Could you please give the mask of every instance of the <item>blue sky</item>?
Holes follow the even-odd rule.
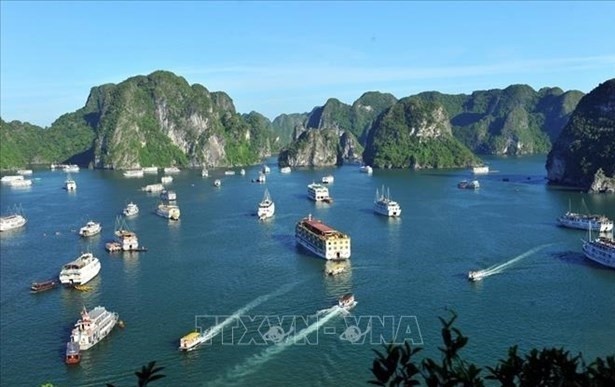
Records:
[[[182,76],[190,83],[200,83],[212,91],[225,91],[233,100],[238,112],[258,111],[271,119],[282,113],[305,112],[333,97],[350,104],[367,91],[389,92],[399,98],[429,90],[451,93],[465,93],[523,83],[536,89],[555,86],[588,92],[602,82],[615,76],[615,2],[370,2],[366,1],[328,2],[163,2],[23,2],[0,0],[0,115],[5,121],[22,120],[46,127],[62,114],[76,110],[84,105],[91,87],[107,83],[118,83],[131,76],[148,74],[156,70],[168,70]]]

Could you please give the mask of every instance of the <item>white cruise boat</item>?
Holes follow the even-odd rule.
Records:
[[[613,220],[610,219],[603,215],[591,214],[581,214],[568,211],[562,216],[557,219],[559,224],[564,227],[585,230],[591,229],[591,231],[604,232],[609,232],[613,230],[614,224]]]
[[[156,210],[156,214],[164,218],[166,218],[172,220],[179,220],[181,212],[180,211],[179,207],[177,205],[167,204],[159,204]]]
[[[154,184],[150,184],[145,186],[141,188],[143,191],[152,193],[157,192],[164,190],[164,187],[162,183],[158,183]]]
[[[176,201],[177,199],[177,195],[175,191],[171,190],[166,190],[166,189],[162,191],[160,195],[160,199],[164,201]]]
[[[100,233],[102,229],[100,223],[92,221],[88,221],[85,226],[81,227],[79,231],[79,235],[83,237],[88,237],[96,235]]]
[[[296,224],[295,231],[295,238],[297,243],[311,252],[322,258],[329,260],[340,260],[350,258],[351,252],[351,238],[347,235],[330,227],[318,220],[314,219],[310,214],[307,218],[303,218]]]
[[[201,176],[204,177],[208,177],[209,175],[209,173],[207,169],[205,168],[203,168],[201,172]]]
[[[483,166],[476,166],[472,168],[472,173],[475,174],[488,174],[489,172],[489,167],[485,165],[481,165]]]
[[[20,169],[16,172],[20,175],[32,175],[33,173],[34,172],[30,169]]]
[[[583,242],[582,248],[585,256],[589,259],[604,266],[615,269],[615,239],[605,237],[601,237],[594,239],[591,238],[591,231],[588,240]]]
[[[144,175],[144,170],[142,169],[134,169],[130,170],[127,170],[123,172],[123,176],[129,178],[139,177],[143,177]]]
[[[382,192],[379,193],[377,188],[376,193],[376,197],[374,201],[374,211],[379,214],[391,217],[397,217],[401,215],[401,208],[399,204],[395,201],[391,200],[388,188],[385,196],[383,185]]]
[[[70,342],[78,344],[80,351],[84,351],[89,349],[106,337],[110,333],[117,323],[119,318],[118,313],[107,311],[103,306],[98,306],[88,312],[84,307],[81,313],[81,318],[75,324],[71,333]]]
[[[308,185],[308,198],[314,201],[318,202],[320,201],[329,202],[332,200],[329,194],[328,188],[320,184],[314,183]]]
[[[192,332],[184,336],[180,340],[180,344],[178,349],[182,351],[191,351],[197,348],[201,344],[205,342],[213,337],[213,333],[211,329],[209,329],[201,333],[197,332]]]
[[[78,165],[74,164],[70,164],[68,165],[64,165],[63,168],[64,172],[78,172],[80,171],[80,167]]]
[[[74,191],[77,189],[77,185],[75,181],[69,175],[65,181],[64,185],[64,189],[65,189],[68,191]]]
[[[286,167],[282,167],[280,170],[281,173],[286,174],[291,173],[291,167],[289,166],[284,166]]]
[[[263,165],[262,169],[261,170],[262,173],[266,174],[270,173],[270,167],[266,166],[268,165]]]
[[[240,171],[240,175],[244,176],[246,173],[245,169],[242,168]]]
[[[181,170],[177,167],[168,167],[164,168],[164,173],[167,174],[176,174],[181,172]]]
[[[149,166],[151,167],[143,167],[142,169],[144,173],[149,174],[154,174],[158,173],[158,167],[154,166]]]
[[[237,173],[233,170],[227,170],[226,172],[225,170],[225,175],[231,176],[236,174]]]
[[[22,179],[20,180],[13,180],[9,182],[9,185],[14,188],[20,188],[31,187],[33,182],[29,179]]]
[[[213,183],[214,186],[216,187],[220,187],[221,185],[221,180],[219,179],[215,179]]]
[[[171,176],[162,176],[161,179],[161,184],[169,184],[173,182],[173,177]]]
[[[137,205],[135,203],[131,202],[127,204],[127,205],[122,211],[123,215],[127,217],[133,216],[138,214],[139,213],[139,209]]]
[[[257,215],[260,220],[265,220],[263,219],[269,218],[273,216],[275,212],[275,204],[272,200],[270,196],[269,192],[266,188],[262,201],[258,204]]]
[[[23,226],[27,223],[27,219],[23,215],[16,213],[9,215],[0,217],[0,231],[6,231],[19,228]]]
[[[323,184],[330,184],[334,182],[334,176],[330,175],[326,175],[328,176],[323,176],[321,181],[322,181]]]
[[[99,272],[101,267],[100,262],[92,253],[84,253],[74,260],[64,265],[60,273],[59,278],[60,282],[65,285],[84,285],[96,276]]]
[[[357,303],[352,293],[349,293],[339,298],[338,302],[338,306],[343,309],[348,310],[352,309]]]
[[[11,183],[11,182],[20,180],[24,180],[24,176],[22,175],[6,175],[1,178],[0,177],[0,182],[5,183]]]
[[[373,168],[371,166],[367,165],[364,165],[360,167],[360,172],[365,173],[371,175],[373,172]]]
[[[137,235],[133,232],[125,229],[119,229],[115,231],[115,236],[116,244],[118,248],[124,251],[135,251],[139,250],[139,244]]]

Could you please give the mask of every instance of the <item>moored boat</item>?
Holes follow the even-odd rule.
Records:
[[[317,202],[322,201],[330,201],[331,199],[329,193],[328,188],[320,184],[316,183],[308,184],[308,198],[312,200]]]
[[[143,177],[144,175],[144,170],[142,169],[130,169],[132,170],[127,170],[123,172],[123,176],[126,177],[130,178],[137,177]]]
[[[261,171],[256,179],[252,179],[252,182],[259,183],[265,183],[266,181],[266,174],[262,172]]]
[[[269,218],[273,216],[275,212],[275,204],[271,198],[268,190],[266,188],[263,198],[259,204],[257,210],[257,215],[260,220],[265,220],[263,219]]]
[[[201,176],[204,177],[208,177],[209,175],[209,174],[208,170],[204,167],[201,172]]]
[[[585,230],[591,229],[591,231],[603,232],[609,232],[613,230],[614,222],[606,216],[597,214],[583,214],[571,212],[567,212],[556,220],[561,226],[569,228]]]
[[[480,165],[482,166],[476,166],[472,168],[472,173],[475,174],[488,174],[489,172],[489,166],[485,165]]]
[[[30,287],[31,293],[37,293],[49,290],[54,288],[57,287],[58,283],[54,280],[47,280],[49,281],[37,282],[33,282]]]
[[[150,184],[145,186],[141,188],[143,191],[152,193],[157,192],[164,190],[164,188],[163,184],[159,183],[155,184]]]
[[[31,175],[33,174],[33,170],[29,169],[21,169],[17,170],[17,172],[19,175]]]
[[[85,226],[81,227],[79,231],[79,235],[83,237],[88,237],[96,235],[100,233],[102,229],[100,223],[92,221],[88,221]]]
[[[164,218],[166,218],[172,220],[179,220],[181,212],[180,211],[179,207],[176,205],[169,204],[165,204],[161,203],[162,204],[159,204],[156,210],[156,214]]]
[[[15,213],[10,215],[0,217],[0,231],[6,231],[22,227],[27,223],[27,219],[23,215],[19,213]]]
[[[323,176],[321,181],[322,181],[323,184],[330,184],[334,182],[334,176],[330,175],[326,175],[328,176]]]
[[[215,179],[213,183],[214,186],[216,187],[220,187],[221,185],[221,180],[219,179]]]
[[[0,182],[4,183],[8,183],[19,180],[24,180],[24,176],[22,175],[6,175],[1,178],[0,177]]]
[[[391,199],[389,191],[387,188],[387,194],[384,193],[385,189],[383,185],[381,193],[376,190],[376,197],[374,201],[374,212],[383,215],[391,217],[397,217],[401,215],[401,208],[399,204]]]
[[[225,175],[229,175],[229,176],[237,174],[236,173],[236,172],[232,170],[227,170],[226,172],[225,170]]]
[[[107,336],[117,324],[119,317],[117,313],[108,311],[102,306],[98,306],[88,312],[85,307],[81,312],[81,318],[75,324],[70,337],[70,343],[77,343],[79,351],[84,351],[91,348]]]
[[[168,167],[164,168],[164,173],[167,174],[173,174],[180,173],[181,171],[178,167],[172,166],[174,167]]]
[[[100,262],[92,253],[84,253],[74,260],[66,264],[65,264],[60,272],[59,279],[62,284],[71,286],[78,285],[82,285],[88,282],[96,276],[99,272],[101,267]]]
[[[615,240],[612,236],[608,237],[604,237],[592,238],[590,229],[588,232],[588,240],[583,240],[582,249],[585,256],[589,259],[604,266],[615,269]]]
[[[270,173],[270,167],[266,166],[268,165],[263,165],[262,169],[261,170],[262,173],[266,174]]]
[[[360,167],[360,172],[365,173],[369,175],[371,175],[373,172],[373,168],[371,166],[367,165],[364,165]]]
[[[114,233],[115,237],[115,241],[111,243],[107,243],[106,247],[109,252],[118,251],[118,249],[125,251],[135,251],[139,250],[139,243],[138,238],[136,233],[128,229],[128,228],[125,222],[119,215],[116,219],[115,229]]]
[[[31,187],[33,182],[29,179],[23,179],[21,180],[13,180],[8,183],[11,187],[16,188],[18,188]]]
[[[160,199],[164,201],[176,201],[177,199],[177,195],[175,191],[165,189],[165,190],[162,191],[160,195]]]
[[[135,203],[131,202],[127,204],[127,205],[122,211],[123,215],[127,217],[133,216],[138,214],[139,213],[139,209],[137,205]]]
[[[280,170],[281,173],[286,174],[291,173],[291,167],[289,166],[284,166],[286,167],[282,167]]]
[[[169,184],[173,182],[173,177],[171,176],[162,176],[161,179],[161,184]]]
[[[70,365],[77,364],[80,362],[80,353],[79,344],[76,342],[67,342],[65,356],[65,362]]]
[[[151,167],[143,167],[142,169],[144,173],[150,174],[154,174],[158,173],[158,167],[154,166],[149,166]]]
[[[329,260],[341,260],[350,258],[351,252],[351,238],[347,235],[330,227],[319,220],[312,218],[311,214],[307,217],[302,219],[296,224],[295,231],[296,243],[322,258]]]
[[[70,175],[68,175],[66,181],[65,179],[64,188],[68,191],[74,191],[77,189],[77,185],[75,181],[75,180],[72,179]]]
[[[78,172],[80,171],[80,167],[78,165],[74,164],[63,165],[63,171],[66,172]]]

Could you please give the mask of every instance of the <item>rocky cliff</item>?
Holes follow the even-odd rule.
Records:
[[[461,94],[449,95],[436,92],[419,93],[416,97],[429,101],[440,102],[445,108],[449,116],[454,136],[475,152],[481,154],[516,155],[548,152],[552,143],[560,133],[583,94],[578,91],[564,91],[559,88],[544,88],[537,91],[526,85],[512,85],[504,89],[494,89],[474,92],[470,95]]]
[[[419,98],[409,97],[399,101],[379,117],[373,125],[369,133],[363,157],[365,163],[380,168],[440,168],[470,166],[480,162],[470,151],[452,136],[452,131],[447,112],[441,104],[434,102],[428,102]]]
[[[304,121],[300,123],[294,122],[292,143],[281,151],[279,157],[279,165],[284,166],[320,166],[339,165],[345,162],[360,162],[363,148],[359,139],[365,136],[377,116],[395,103],[396,99],[390,94],[375,92],[367,92],[351,105],[345,104],[334,98],[329,99],[323,106],[317,106],[306,116]]]
[[[601,84],[581,99],[567,124],[561,133],[548,155],[546,165],[549,183],[572,186],[594,191],[615,191],[615,78]]]

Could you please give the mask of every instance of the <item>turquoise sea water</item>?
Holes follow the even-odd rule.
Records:
[[[581,210],[582,198],[589,209],[615,218],[615,197],[552,189],[545,185],[544,156],[489,159],[492,174],[479,177],[480,191],[458,190],[456,183],[471,176],[464,170],[417,171],[376,169],[372,176],[360,173],[357,166],[321,169],[298,169],[282,175],[271,158],[268,162],[272,169],[265,185],[251,183],[260,166],[248,167],[246,176],[224,176],[224,170],[210,171],[210,178],[202,178],[198,170],[181,172],[170,187],[177,192],[182,215],[179,222],[170,222],[153,214],[159,196],[141,192],[139,187],[159,181],[160,174],[128,179],[119,172],[86,169],[72,175],[79,186],[74,194],[62,190],[65,173],[36,169],[31,189],[0,188],[1,212],[20,204],[29,221],[24,229],[0,234],[0,379],[3,385],[38,385],[48,381],[60,386],[129,385],[135,384],[134,370],[155,359],[167,376],[155,385],[303,385],[362,384],[372,378],[370,369],[378,339],[411,339],[422,346],[424,355],[437,356],[441,344],[439,316],[448,316],[447,308],[458,312],[458,327],[471,339],[463,354],[484,367],[505,356],[508,347],[517,343],[523,351],[533,347],[562,346],[589,359],[614,353],[615,343],[615,272],[587,261],[580,251],[585,232],[556,227],[555,218],[569,209]],[[309,213],[352,237],[350,271],[334,278],[323,275],[324,261],[295,246],[294,224]],[[63,363],[65,344],[84,304],[89,309],[100,304],[118,313],[127,327],[115,330],[102,342],[83,354],[81,365],[70,367]],[[59,288],[40,294],[29,294],[29,283],[57,276],[62,265],[84,251],[91,251],[101,260],[102,268],[89,293]],[[127,222],[148,249],[146,253],[108,254],[103,244],[111,239],[116,216],[129,200],[139,204],[141,213]],[[208,344],[190,353],[177,352],[178,339],[199,325],[206,327],[217,323],[221,333]],[[385,184],[402,207],[402,219],[388,219],[371,212],[375,190]],[[308,201],[306,185],[329,173],[336,177],[329,190],[335,201],[329,206]],[[260,223],[254,214],[267,186],[276,205],[276,217]],[[508,267],[476,284],[466,281],[467,271],[512,261]],[[328,308],[344,293],[353,292],[359,303],[349,316]],[[103,233],[86,241],[75,233],[89,218],[102,222]],[[223,179],[221,188],[212,187],[215,177]]]

